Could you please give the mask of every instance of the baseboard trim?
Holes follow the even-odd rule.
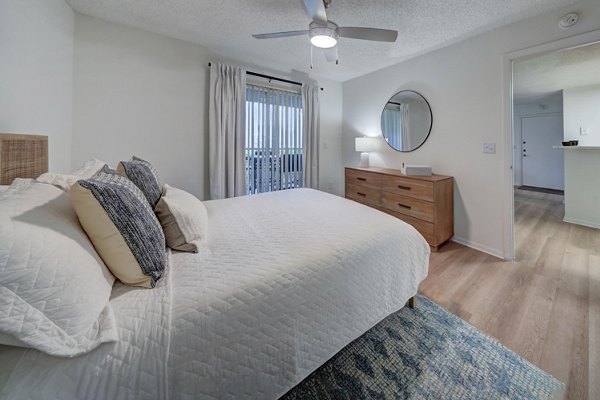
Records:
[[[597,223],[579,219],[575,218],[564,217],[563,220],[565,222],[584,226],[597,229],[600,229],[600,223]]]
[[[462,245],[469,247],[474,249],[491,255],[500,259],[505,260],[505,258],[502,252],[488,246],[466,239],[460,237],[454,236],[451,240]]]

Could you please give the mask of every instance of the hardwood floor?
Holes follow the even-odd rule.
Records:
[[[435,302],[443,306],[566,384],[567,399],[600,399],[600,230],[562,222],[564,209],[560,195],[520,190],[515,190],[516,249],[517,261],[508,262],[452,242],[441,247],[439,253],[432,253],[429,277],[420,285],[420,292]]]

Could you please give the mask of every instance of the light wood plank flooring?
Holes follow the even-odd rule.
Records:
[[[560,195],[520,190],[515,190],[515,209],[517,261],[508,262],[452,242],[441,247],[439,253],[432,253],[429,277],[421,284],[420,292],[435,302],[443,306],[531,362],[565,383],[568,399],[600,399],[600,230],[593,229],[562,222],[564,209]]]

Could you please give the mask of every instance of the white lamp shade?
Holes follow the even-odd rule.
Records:
[[[376,151],[377,149],[378,142],[377,138],[373,137],[358,137],[360,138],[355,138],[355,151],[360,152],[369,152]]]

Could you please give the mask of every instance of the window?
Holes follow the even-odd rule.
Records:
[[[246,146],[245,151],[246,173],[246,194],[253,194],[302,187],[303,178],[302,161],[302,95],[299,93],[253,85],[246,85]]]

